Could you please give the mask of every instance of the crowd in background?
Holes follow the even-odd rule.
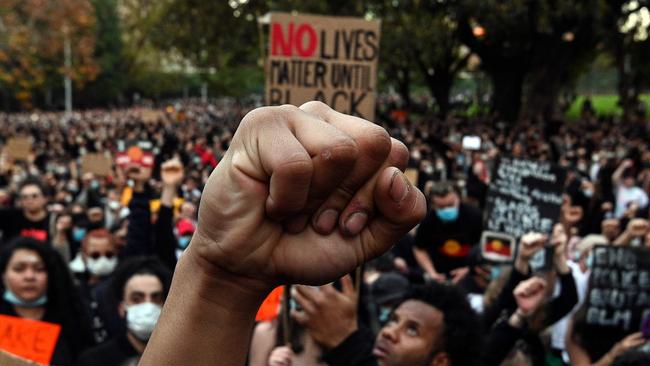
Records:
[[[588,289],[592,250],[596,244],[650,247],[650,123],[642,116],[624,123],[615,117],[596,117],[587,109],[579,121],[527,120],[512,124],[485,117],[451,117],[442,122],[426,115],[411,116],[389,98],[381,98],[376,122],[410,149],[409,167],[429,202],[429,212],[423,222],[386,254],[338,283],[320,288],[296,286],[276,296],[284,306],[260,318],[254,333],[249,361],[251,365],[367,365],[363,350],[369,346],[379,363],[398,365],[436,364],[443,349],[451,365],[649,365],[648,343],[636,331],[620,339],[591,339],[584,327],[583,303]],[[12,137],[25,136],[31,138],[31,153],[22,160],[11,159],[6,147],[0,159],[0,292],[0,314],[51,322],[63,326],[51,362],[57,365],[133,365],[146,346],[166,296],[174,267],[194,233],[202,187],[227,150],[240,119],[254,107],[224,100],[206,104],[187,100],[152,109],[92,110],[66,115],[62,113],[0,114],[0,142],[4,147]],[[563,209],[551,234],[532,233],[521,238],[513,264],[497,264],[482,258],[479,244],[492,169],[500,156],[552,162],[567,169]],[[403,299],[418,299],[443,312],[442,333],[425,336],[406,328],[404,337],[424,337],[437,348],[418,361],[417,348],[400,337],[398,316],[408,302]],[[95,152],[114,159],[127,147],[146,144],[154,159],[153,164],[112,164],[110,173],[102,176],[82,169],[82,157]],[[538,273],[528,263],[537,252],[552,246],[552,266]],[[463,136],[479,136],[481,143],[478,149],[463,148]]]

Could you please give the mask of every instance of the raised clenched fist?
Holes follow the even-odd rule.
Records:
[[[310,102],[298,108],[293,106],[265,107],[252,111],[242,121],[226,154],[210,177],[204,190],[199,210],[199,225],[188,251],[211,272],[232,277],[232,281],[244,281],[247,286],[268,288],[279,283],[294,282],[309,284],[322,284],[340,277],[365,261],[382,254],[423,218],[426,208],[425,198],[419,190],[411,185],[401,171],[406,165],[409,154],[404,145],[390,137],[383,128],[359,118],[341,114],[318,102]]]

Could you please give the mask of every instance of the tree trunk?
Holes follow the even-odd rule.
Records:
[[[617,44],[615,53],[618,76],[618,84],[619,104],[623,111],[623,121],[629,121],[634,113],[634,111],[637,101],[635,95],[638,93],[635,93],[632,86],[630,74],[626,60],[626,54],[624,49],[623,40],[619,40],[619,43]]]
[[[562,89],[564,72],[555,71],[544,66],[542,70],[532,70],[530,74],[529,85],[526,92],[526,97],[524,103],[524,108],[522,116],[532,118],[540,117],[546,120],[549,120],[557,115],[557,105],[561,89]]]
[[[521,107],[523,86],[525,75],[525,71],[519,70],[516,66],[511,69],[503,68],[489,72],[493,84],[492,107],[493,111],[499,118],[509,122],[514,122],[518,119]]]
[[[451,105],[449,99],[452,83],[451,77],[433,77],[428,79],[428,86],[432,95],[435,99],[438,106],[438,117],[442,119],[446,118],[450,110]]]
[[[405,109],[409,110],[412,104],[410,93],[410,68],[406,67],[400,69],[397,73],[398,91],[402,100],[404,104]]]

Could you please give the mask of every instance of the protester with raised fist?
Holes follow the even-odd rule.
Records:
[[[234,136],[230,148],[210,177],[202,197],[197,230],[186,252],[179,260],[167,304],[141,361],[142,365],[209,364],[238,365],[244,362],[256,311],[267,293],[277,284],[287,282],[323,284],[351,271],[363,262],[384,252],[423,217],[426,205],[423,195],[409,183],[400,170],[405,168],[408,152],[402,144],[392,140],[383,129],[359,118],[343,115],[318,102],[310,102],[299,108],[288,106],[259,108],[245,117]]]

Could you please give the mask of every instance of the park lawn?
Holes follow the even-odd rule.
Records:
[[[592,104],[598,115],[621,115],[622,109],[617,104],[618,96],[614,94],[610,95],[596,95],[592,96]],[[575,119],[579,118],[583,102],[585,98],[584,96],[579,96],[574,102],[565,115],[569,119]],[[650,107],[650,94],[643,94],[640,98]]]

